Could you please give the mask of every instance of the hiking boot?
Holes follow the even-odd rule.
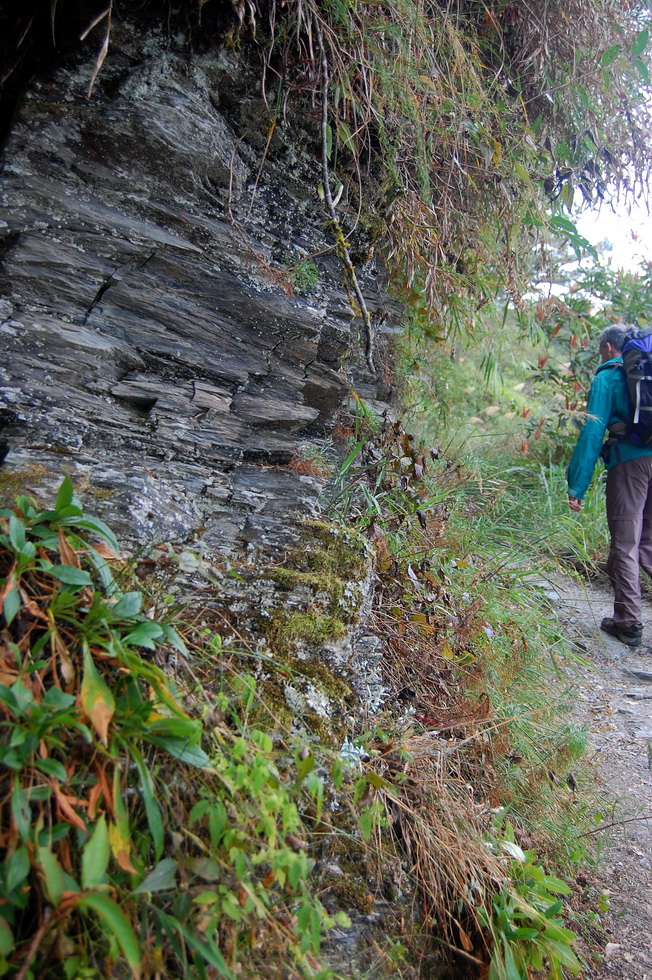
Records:
[[[600,624],[600,628],[609,635],[630,647],[637,647],[641,645],[642,641],[642,626],[639,624],[635,624],[629,627],[618,626],[611,617],[605,617]]]

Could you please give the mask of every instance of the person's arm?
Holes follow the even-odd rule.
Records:
[[[582,500],[591,481],[596,463],[599,458],[608,423],[612,413],[612,397],[613,387],[610,372],[602,371],[595,377],[590,390],[587,406],[587,415],[567,469],[569,507],[577,511],[581,510]]]

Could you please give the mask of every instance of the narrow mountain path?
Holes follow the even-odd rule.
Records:
[[[607,585],[590,583],[580,584],[565,578],[554,584],[560,595],[558,612],[567,642],[581,659],[571,677],[577,694],[572,718],[586,726],[590,733],[588,756],[596,784],[583,789],[615,802],[612,815],[606,808],[601,825],[605,830],[589,834],[592,853],[600,856],[592,880],[579,878],[587,886],[577,909],[581,918],[586,911],[588,929],[600,959],[584,973],[585,980],[652,980],[652,645],[631,649],[602,633],[599,628],[601,617],[612,614],[611,592]],[[652,644],[652,601],[644,601],[644,643]],[[591,928],[591,911],[596,908],[596,889],[605,896],[599,900],[599,928]]]

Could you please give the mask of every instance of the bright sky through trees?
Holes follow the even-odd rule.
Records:
[[[624,268],[628,270],[636,270],[642,260],[652,261],[652,235],[651,218],[644,206],[633,206],[629,215],[622,206],[604,204],[600,212],[588,211],[581,215],[577,222],[578,230],[596,247],[607,239],[612,248],[604,253],[614,268]]]

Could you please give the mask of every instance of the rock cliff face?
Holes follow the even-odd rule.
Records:
[[[128,552],[144,557],[209,627],[319,666],[319,678],[308,668],[291,690],[278,689],[286,710],[306,723],[347,731],[356,699],[372,710],[382,699],[379,642],[364,629],[374,583],[365,543],[316,522],[324,480],[289,465],[306,441],[320,443],[350,389],[342,362],[357,342],[354,317],[325,228],[325,211],[317,193],[321,175],[317,126],[280,128],[260,94],[260,77],[226,55],[188,54],[167,38],[123,26],[112,33],[111,49],[89,101],[84,96],[94,66],[92,57],[60,69],[28,91],[5,147],[0,228],[0,506],[11,504],[17,492],[34,492],[49,501],[66,472],[88,511],[106,520]],[[363,281],[370,310],[387,304],[377,270],[368,267]],[[295,295],[296,265],[311,272],[303,280],[306,295]],[[367,379],[366,396],[376,396],[376,385]],[[269,576],[280,565],[286,577]]]
[[[2,182],[0,334],[3,354],[0,364],[0,482],[5,503],[21,486],[47,492],[69,471],[79,492],[93,496],[93,508],[134,548],[161,541],[190,542],[197,550],[225,555],[244,547],[282,547],[289,513],[313,514],[320,481],[287,467],[303,440],[321,437],[348,390],[341,362],[355,341],[354,320],[324,225],[326,215],[316,191],[321,178],[317,129],[312,123],[283,130],[261,95],[260,77],[224,54],[188,54],[181,42],[123,25],[113,30],[110,50],[90,99],[85,98],[94,58],[83,58],[34,83],[25,97],[5,148]],[[368,269],[364,285],[372,311],[385,302],[375,269]],[[316,252],[306,295],[296,295],[297,265]]]

